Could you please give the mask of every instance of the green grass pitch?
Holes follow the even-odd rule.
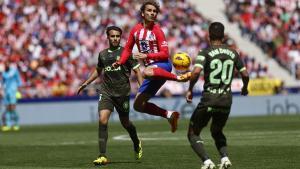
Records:
[[[201,162],[196,155],[191,149],[186,137],[186,131],[189,120],[181,120],[178,131],[174,134],[169,131],[169,126],[166,120],[134,121],[139,135],[142,139],[143,143],[143,158],[139,163],[134,160],[132,143],[128,139],[127,133],[121,126],[119,122],[110,122],[109,127],[109,138],[107,150],[107,154],[112,163],[105,166],[95,167],[91,162],[96,158],[98,150],[97,139],[97,124],[55,125],[33,126],[23,126],[19,132],[0,132],[0,169],[60,169],[64,168],[81,169],[93,169],[97,168],[114,169],[200,169]],[[238,117],[230,118],[225,129],[225,133],[228,140],[230,157],[233,164],[233,169],[300,169],[300,115],[294,115],[292,116],[273,116],[251,117]],[[207,127],[203,132],[202,137],[205,142],[206,148],[215,163],[219,163],[219,157]]]

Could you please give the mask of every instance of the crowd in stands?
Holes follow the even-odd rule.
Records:
[[[6,0],[0,2],[0,70],[2,64],[8,60],[13,61],[20,71],[24,85],[21,92],[24,98],[42,98],[54,96],[75,96],[77,88],[83,80],[87,78],[89,73],[94,69],[97,62],[98,52],[108,47],[107,38],[105,32],[105,28],[110,25],[117,25],[123,29],[122,39],[121,43],[124,44],[131,28],[138,20],[139,14],[140,0],[46,0],[42,1],[36,0]],[[206,31],[210,22],[200,14],[185,0],[164,0],[160,1],[161,7],[161,13],[157,19],[162,26],[167,38],[171,55],[178,51],[186,51],[194,59],[200,49],[208,46]],[[242,54],[248,68],[252,73],[252,77],[265,76],[267,73],[267,67],[258,63],[252,58],[246,54]],[[92,95],[96,95],[96,92],[92,86],[85,94]],[[137,88],[137,83],[132,83],[132,92],[136,94]],[[172,90],[178,88],[171,85],[168,90],[173,94],[179,94]],[[232,39],[227,41],[234,46]],[[100,78],[96,83],[102,82]],[[131,77],[133,82],[135,77]]]
[[[295,77],[295,78],[300,80],[300,0],[238,0],[240,1],[232,0],[224,0],[226,5],[226,13],[230,21],[238,23],[242,32],[242,35],[248,37],[257,44],[271,57],[277,60],[280,64],[291,72]]]

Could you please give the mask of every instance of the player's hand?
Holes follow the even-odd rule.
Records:
[[[82,90],[88,85],[86,84],[82,84],[82,86],[81,84],[77,90],[77,95],[79,95]]]
[[[141,53],[134,53],[133,56],[133,58],[138,59],[143,59],[147,58],[147,54]]]
[[[117,68],[121,65],[119,61],[117,61],[113,63],[112,66],[113,68]]]
[[[191,91],[187,91],[186,95],[186,99],[187,103],[192,103],[193,96],[193,92]]]
[[[248,91],[247,87],[243,87],[241,91],[241,95],[245,96],[248,95]]]

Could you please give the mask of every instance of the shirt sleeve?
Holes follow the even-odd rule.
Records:
[[[101,53],[99,53],[98,58],[97,68],[103,68],[104,67],[102,62],[101,59]]]
[[[168,44],[166,40],[165,36],[162,30],[158,27],[157,28],[154,32],[157,39],[158,47],[158,53],[151,53],[147,54],[147,58],[150,59],[156,60],[159,61],[168,60],[169,56],[169,53]]]
[[[236,69],[240,72],[244,71],[245,69],[246,71],[246,68],[243,63],[242,59],[241,59],[239,54],[237,52],[235,53],[236,55],[236,59],[235,60],[236,64],[235,62]]]
[[[135,69],[139,67],[140,65],[138,61],[131,56],[130,56],[128,60],[127,61],[127,66],[131,69]]]
[[[197,57],[196,58],[195,65],[193,66],[197,67],[201,67],[203,69],[206,62],[205,52],[203,51],[199,51]]]
[[[125,64],[128,59],[132,54],[132,50],[135,43],[134,36],[135,28],[133,28],[130,33],[128,39],[122,52],[119,60],[120,64]]]

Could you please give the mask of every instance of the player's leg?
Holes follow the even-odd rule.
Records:
[[[20,129],[19,124],[19,116],[16,110],[17,98],[16,96],[17,92],[17,91],[11,91],[9,98],[10,97],[9,109],[11,114],[12,125],[14,126],[12,126],[13,130],[18,131]]]
[[[229,115],[230,109],[231,108],[212,108],[213,113],[212,118],[212,122],[210,130],[211,130],[211,134],[215,142],[215,144],[218,150],[221,157],[221,160],[220,169],[226,169],[230,167],[232,165],[228,157],[227,146],[227,141],[225,136],[223,132],[223,129],[227,121]]]
[[[205,169],[211,169],[215,167],[214,163],[212,162],[204,148],[204,141],[201,139],[200,134],[202,130],[207,124],[209,121],[211,117],[211,113],[207,111],[207,107],[199,103],[197,107],[193,113],[190,120],[188,132],[188,139],[190,143],[192,148],[197,155],[202,160],[203,164],[202,168]]]
[[[96,160],[95,160],[92,162],[96,165],[104,165],[108,163],[108,159],[106,156],[106,151],[108,136],[108,122],[111,112],[111,110],[107,109],[102,109],[104,110],[100,110],[99,115],[99,120],[98,137],[99,155]]]
[[[138,137],[137,135],[136,128],[129,119],[129,117],[124,116],[120,116],[119,115],[120,119],[122,125],[127,131],[133,143],[133,146],[136,160],[138,160],[142,158],[142,146],[141,141]]]
[[[124,96],[126,97],[117,97],[113,99],[114,101],[114,105],[119,115],[119,118],[122,125],[127,131],[133,143],[134,150],[135,154],[135,157],[137,160],[141,158],[142,156],[142,151],[141,142],[138,137],[137,135],[136,128],[129,119],[129,110],[130,112],[129,101],[130,100],[129,96]]]
[[[172,66],[170,62],[159,62],[145,68],[143,72],[143,74],[144,78],[148,79],[163,80],[170,80],[174,81],[185,82],[189,80],[191,76],[191,72],[188,72],[178,76],[172,73],[171,74],[172,68]]]
[[[10,109],[11,98],[10,95],[11,97],[10,93],[6,92],[5,93],[3,101],[5,106],[5,110],[3,115],[5,120],[5,125],[3,125],[1,129],[3,130],[1,131],[10,131],[12,128],[12,121]]]
[[[18,131],[20,129],[19,122],[19,116],[16,110],[16,104],[11,104],[10,106],[11,118],[12,122],[12,126],[13,130]]]
[[[99,114],[98,140],[99,155],[95,161],[94,159],[93,163],[96,165],[104,165],[108,163],[108,159],[106,156],[106,151],[108,136],[108,121],[112,111],[113,111],[113,104],[111,99],[109,96],[100,94],[100,96],[98,106]]]
[[[6,111],[4,111],[2,116],[3,122],[1,129],[3,131],[10,131],[12,127],[11,115],[9,111],[8,110],[7,105],[5,110]]]
[[[141,92],[137,93],[134,103],[134,109],[139,112],[146,113],[151,115],[160,116],[166,118],[167,116],[167,112],[166,110],[161,108],[155,104],[147,101],[151,100],[149,99],[153,97],[152,94],[146,93],[145,92],[139,93]],[[149,80],[144,80],[147,81],[151,81]]]
[[[135,110],[140,112],[145,113],[152,115],[159,116],[163,117],[167,119],[171,126],[171,131],[174,132],[177,130],[177,125],[179,117],[179,113],[175,111],[169,111],[162,108],[153,103],[149,102],[148,102],[151,97],[153,97],[160,87],[164,84],[165,80],[153,80],[146,79],[143,83],[139,90],[139,92],[136,96],[134,104],[134,108]],[[147,84],[149,85],[144,85]]]
[[[2,114],[1,112],[1,126],[6,126],[5,112],[4,110]]]

